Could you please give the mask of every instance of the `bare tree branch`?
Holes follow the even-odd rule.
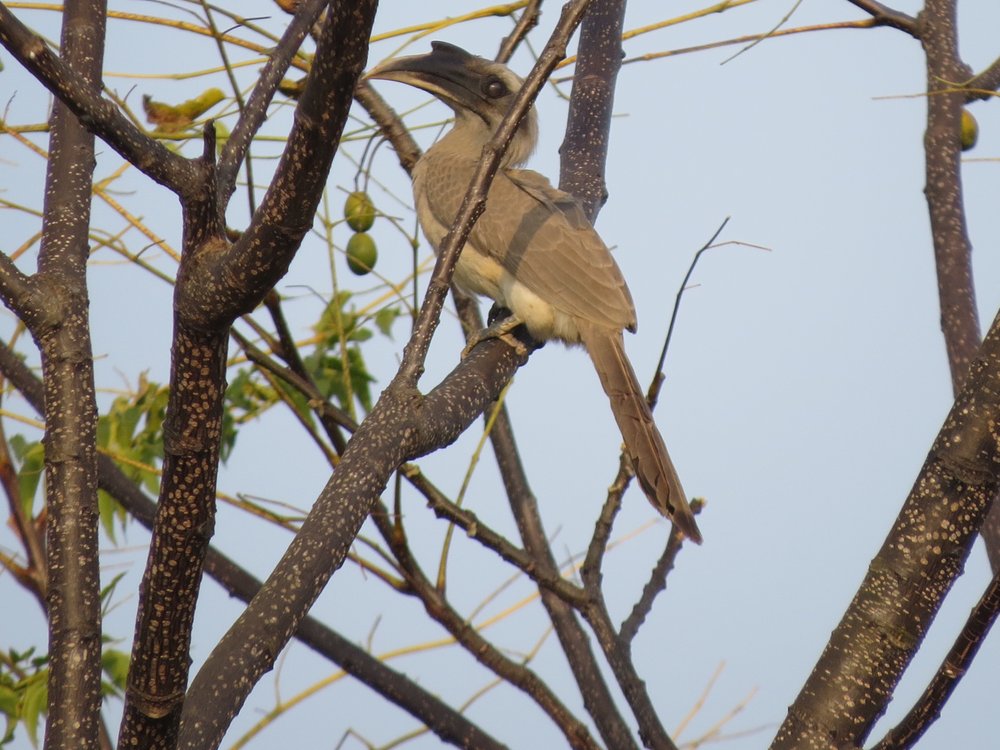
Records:
[[[997,58],[985,69],[974,77],[967,83],[966,87],[969,91],[967,97],[968,100],[993,98],[988,92],[993,92],[1000,88],[1000,58]]]
[[[444,741],[457,746],[501,750],[504,746],[438,698],[314,618],[307,616],[299,625],[295,637],[318,654],[338,665],[361,682],[414,716]],[[99,486],[122,504],[134,518],[147,529],[153,528],[157,507],[132,480],[128,479],[108,456],[98,455]],[[261,587],[261,583],[246,571],[210,545],[205,558],[205,572],[214,579],[230,594],[248,603]],[[38,413],[43,413],[43,396],[41,383],[20,358],[7,346],[0,342],[0,371]]]
[[[677,555],[683,545],[684,536],[674,528],[668,539],[663,552],[654,567],[639,599],[628,616],[623,622],[619,629],[619,636],[622,641],[627,644],[631,643],[649,613],[656,598],[666,588],[666,577],[673,568]],[[697,514],[702,504],[696,500],[692,502],[692,511]]]
[[[993,427],[1000,419],[1000,321],[997,317],[969,373],[966,383],[943,425],[907,499],[855,597],[791,708],[771,747],[775,750],[829,747],[831,736],[840,744],[853,747],[863,742],[875,721],[882,714],[904,669],[910,662],[955,578],[961,573],[979,527],[1000,485],[1000,453]]]
[[[500,47],[494,59],[499,62],[507,63],[520,43],[531,30],[537,26],[541,11],[542,0],[531,0],[524,9],[518,19],[512,32],[502,40]]]
[[[582,25],[566,129],[561,150],[559,188],[578,197],[592,223],[609,196],[605,180],[605,171],[616,83],[623,55],[621,43],[626,5],[625,0],[599,0],[590,8]]]
[[[280,41],[271,51],[236,125],[222,150],[219,160],[217,187],[220,205],[227,205],[234,190],[239,169],[245,158],[255,135],[266,117],[268,108],[277,89],[302,43],[326,4],[328,0],[311,0],[300,4],[296,10]]]
[[[592,717],[605,743],[610,747],[626,749],[636,747],[631,731],[618,711],[596,659],[589,639],[569,602],[542,587],[540,595],[581,693],[585,708]],[[527,481],[514,440],[512,425],[505,409],[498,416],[490,436],[515,520],[526,549],[544,576],[558,575],[558,568],[544,531],[536,499]]]
[[[214,128],[206,127],[204,153],[196,167],[205,187],[182,200],[184,212],[184,248],[174,293],[175,319],[169,399],[164,427],[164,459],[158,512],[142,587],[119,745],[172,749],[177,739],[188,676],[188,651],[204,556],[213,531],[229,327],[237,315],[253,308],[283,275],[312,222],[350,106],[354,87],[364,65],[375,3],[358,6],[336,5],[328,14],[294,124],[275,177],[247,231],[231,246],[225,234],[214,165]],[[158,614],[169,609],[173,615],[166,619]]]
[[[966,221],[961,171],[961,109],[966,99],[959,87],[961,83],[971,78],[971,73],[959,56],[956,0],[928,0],[921,16],[922,41],[926,55],[927,88],[927,125],[924,138],[926,179],[924,192],[927,202],[933,240],[942,325],[954,393],[958,393],[964,384],[969,365],[978,350],[981,338],[972,267],[972,247]],[[1000,571],[1000,504],[990,512],[981,530],[993,572]]]
[[[955,0],[928,0],[922,15],[922,36],[927,62],[927,125],[924,138],[926,169],[925,195],[927,200],[935,255],[941,313],[941,323],[947,349],[954,394],[958,393],[964,385],[969,366],[979,347],[981,336],[976,306],[971,261],[972,249],[965,218],[961,173],[960,119],[964,95],[955,87],[971,76],[959,57]]]
[[[397,114],[371,86],[365,79],[358,83],[355,93],[356,100],[363,106],[379,127],[380,131],[391,143],[404,170],[409,174],[420,157],[420,149]]]
[[[38,316],[43,306],[43,300],[31,278],[22,272],[6,254],[0,253],[0,298],[6,306],[22,320],[32,316]]]
[[[874,750],[907,750],[915,745],[934,721],[938,718],[944,705],[965,674],[1000,612],[1000,574],[994,576],[980,600],[970,615],[958,638],[916,704],[898,725],[888,732],[885,738],[875,746]]]
[[[920,35],[917,20],[903,13],[874,0],[847,0],[852,4],[871,15],[877,25],[894,27],[918,39]]]
[[[216,747],[228,723],[239,709],[254,684],[268,670],[333,572],[341,566],[372,504],[381,493],[391,473],[404,461],[451,442],[478,416],[512,374],[517,365],[512,348],[497,342],[510,355],[506,366],[494,372],[484,372],[482,346],[467,357],[444,383],[425,397],[406,389],[389,386],[351,439],[332,478],[320,494],[296,537],[258,594],[208,658],[189,689],[179,746],[186,748]]]
[[[341,565],[353,540],[393,470],[406,460],[452,440],[500,389],[517,364],[507,346],[510,368],[469,379],[476,359],[475,352],[441,385],[424,399],[413,389],[429,342],[420,340],[432,333],[448,281],[440,260],[414,335],[408,346],[399,372],[351,440],[333,477],[316,501],[303,526],[256,598],[217,646],[190,688],[180,747],[216,747],[228,723],[247,697],[250,688],[270,665],[333,572]],[[569,5],[526,88],[520,114],[526,109],[532,85],[535,91],[555,65],[586,4],[579,0]],[[456,258],[463,228],[466,234],[473,212],[470,199],[450,241],[451,266]],[[513,111],[493,142],[501,144],[511,136],[518,112]],[[499,151],[494,151],[479,172],[478,182],[484,184],[492,163],[495,172]],[[441,408],[428,406],[438,398]],[[435,284],[444,286],[435,293]]]
[[[444,627],[466,651],[484,666],[530,697],[560,729],[570,746],[578,750],[598,750],[598,746],[585,725],[574,716],[544,680],[525,665],[514,662],[480,634],[467,620],[454,610],[438,589],[429,581],[410,551],[400,519],[390,520],[385,507],[376,506],[373,518],[383,537],[390,546],[413,593],[421,602],[430,617]]]
[[[95,164],[94,140],[63,103],[57,102],[52,111],[50,155],[47,166],[44,214],[37,275],[31,280],[38,306],[23,317],[41,351],[46,429],[44,438],[46,485],[49,648],[48,719],[45,741],[46,750],[70,747],[96,750],[100,745],[101,669],[101,625],[96,452],[97,415],[86,279],[89,244],[91,186]],[[88,96],[99,96],[105,37],[105,4],[100,0],[69,0],[64,7],[61,38],[62,59],[51,58],[72,73],[74,88]]]

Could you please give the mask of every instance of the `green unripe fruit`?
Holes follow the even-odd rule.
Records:
[[[961,146],[963,151],[971,150],[976,144],[978,139],[978,124],[975,118],[968,110],[963,108],[961,114]]]
[[[357,232],[349,239],[346,250],[348,268],[357,275],[366,275],[373,269],[377,259],[377,250],[375,242],[370,235],[364,232]]]
[[[344,208],[344,216],[350,228],[357,232],[364,232],[371,228],[374,222],[376,214],[374,205],[368,194],[363,191],[356,191],[349,194],[346,200]]]

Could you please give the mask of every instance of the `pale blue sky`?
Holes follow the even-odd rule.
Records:
[[[923,186],[923,56],[918,43],[893,29],[827,32],[769,41],[722,65],[735,47],[623,67],[619,81],[608,171],[610,198],[597,223],[630,283],[641,324],[625,344],[643,381],[651,377],[676,291],[693,255],[726,216],[732,218],[721,239],[764,245],[769,251],[730,245],[705,254],[683,303],[657,418],[689,494],[706,498],[703,547],[684,549],[668,587],[635,644],[636,660],[669,728],[686,714],[719,663],[726,664],[704,708],[680,740],[695,738],[755,689],[755,697],[727,730],[764,729],[721,746],[735,750],[766,746],[876,553],[952,401],[941,335]],[[549,344],[520,371],[508,397],[520,449],[558,555],[581,552],[617,465],[618,433],[585,353]],[[154,380],[166,379],[171,289],[130,267],[95,265],[91,278],[99,385],[119,387],[146,369]],[[245,428],[219,487],[309,507],[329,472],[289,417],[277,414]],[[336,575],[313,613],[378,653],[443,636],[415,602],[397,603],[380,583],[348,566]],[[254,747],[335,747],[348,726],[381,744],[415,727],[410,718],[348,680],[314,697],[259,736]],[[992,637],[921,747],[925,750],[990,747],[1000,648]],[[963,169],[984,329],[1000,304],[996,162],[975,162]],[[990,577],[979,545],[874,738],[905,712],[939,662]],[[215,58],[211,43],[112,21],[107,69],[118,71],[199,69]],[[628,56],[770,30],[794,3],[761,0],[749,6],[638,38],[625,46]],[[513,690],[502,688],[481,698],[468,714],[514,748],[562,747],[551,723]],[[605,579],[616,620],[626,614],[667,536],[661,522],[609,555]],[[449,700],[460,702],[490,681],[471,659],[454,649],[398,659],[394,664]],[[266,574],[288,540],[221,505],[215,542],[261,577]],[[262,681],[223,746],[231,744],[274,700],[276,679],[285,698],[334,669],[295,644],[276,673]],[[320,307],[330,284],[323,246],[310,240],[278,290],[299,298],[288,310],[302,335]],[[449,591],[467,612],[510,576],[460,539]],[[965,1],[960,31],[964,58],[977,69],[994,59],[1000,6]],[[42,162],[0,139],[0,188],[9,200],[37,204]],[[38,120],[45,101],[10,56],[1,52],[0,91],[12,123]],[[488,450],[468,490],[467,504],[494,528],[514,533]],[[543,139],[530,166],[556,179],[566,105],[549,88],[539,100]],[[209,582],[197,616],[195,668],[240,609]],[[482,427],[478,423],[457,444],[420,464],[448,492],[456,493]],[[545,631],[544,615],[536,603],[488,631],[506,648],[528,650]],[[134,178],[127,185],[144,191],[141,214],[179,247],[179,212],[175,198]],[[510,20],[489,18],[432,35],[491,56]],[[443,530],[417,498],[406,498],[412,540],[431,571]],[[449,312],[432,349],[424,384],[430,387],[456,363],[462,343]],[[175,102],[200,91],[205,83],[108,80],[136,106],[140,93]],[[18,592],[19,615],[0,624],[0,643],[27,646],[43,624],[27,597]],[[862,17],[846,0],[805,0],[788,23],[801,25]],[[533,664],[575,708],[580,702],[551,638]],[[406,338],[406,322],[399,322],[393,339],[375,339],[368,362],[385,384]],[[972,108],[982,128],[974,159],[998,156],[1000,116],[988,101]],[[380,221],[375,230],[386,275],[405,268],[410,254],[400,236]],[[429,16],[426,4],[385,0],[376,31],[404,26]],[[694,3],[632,2],[626,27],[636,27],[698,7]],[[641,527],[656,516],[637,488],[627,495],[619,533]],[[393,193],[407,200],[409,187],[388,148],[382,148],[375,169]],[[242,2],[240,11],[275,30],[285,22],[268,2]],[[428,98],[398,84],[378,82],[377,89],[400,109]],[[108,555],[107,578],[127,563],[133,583],[141,571],[142,552]],[[136,600],[130,596],[108,622],[113,635],[129,634]],[[485,611],[493,615],[531,592],[520,580]],[[413,213],[373,186],[375,201],[412,226]],[[349,187],[355,168],[338,157],[329,186]],[[429,13],[454,16],[480,4],[439,1]],[[25,221],[5,210],[3,220],[18,245],[27,233]],[[437,103],[411,116],[413,124],[438,121],[448,111]],[[534,38],[539,49],[559,12],[551,3]],[[27,23],[52,31],[53,14],[18,12]],[[163,5],[131,2],[120,7],[153,14],[169,12]],[[371,63],[398,47],[391,40],[372,46]],[[239,227],[246,205],[237,198],[229,219]],[[532,61],[523,49],[512,64],[523,75]],[[0,598],[10,602],[16,585],[2,577]],[[421,738],[408,747],[438,748],[435,738]],[[147,537],[131,528],[127,542],[142,546]],[[289,118],[279,112],[267,127],[280,128]],[[418,135],[426,147],[436,130]],[[896,6],[915,14],[918,2]]]

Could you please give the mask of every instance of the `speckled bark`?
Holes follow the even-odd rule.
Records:
[[[38,274],[32,279],[37,306],[24,317],[41,351],[45,407],[45,477],[46,481],[49,642],[49,698],[45,748],[98,748],[100,720],[101,630],[96,457],[96,408],[85,267],[88,259],[91,186],[94,166],[94,139],[63,105],[54,105]],[[76,85],[91,92],[99,89],[105,31],[103,2],[80,0],[65,5],[61,43],[63,61],[77,75]]]
[[[915,653],[944,598],[964,564],[979,527],[1000,483],[1000,452],[996,427],[1000,422],[1000,323],[998,318],[987,337],[967,381],[938,436],[910,494],[880,552],[872,562],[863,583],[794,704],[771,747],[775,750],[849,748],[860,745],[884,710],[903,671]]]
[[[582,22],[565,136],[560,149],[560,189],[573,194],[583,205],[590,220],[595,221],[608,196],[605,178],[616,84],[622,57],[621,39],[626,7],[626,0],[594,0]],[[543,599],[557,629],[588,710],[609,747],[636,747],[635,740],[616,707],[602,675],[598,672],[590,641],[579,637],[583,631],[565,604],[543,591]],[[661,723],[643,682],[639,679],[626,644],[618,643],[597,587],[589,592],[598,599],[582,609],[595,633],[627,702],[638,722],[640,736],[645,747],[671,749],[675,747]],[[523,536],[527,527],[539,526],[532,539],[525,537],[525,546],[536,551],[548,545],[540,531],[541,520],[534,509],[531,515],[518,518]],[[551,553],[547,551],[544,565],[555,566]]]
[[[175,329],[171,371],[171,391],[164,431],[163,477],[148,562],[140,590],[140,609],[133,646],[125,708],[118,747],[173,748],[188,678],[191,632],[204,559],[214,526],[216,480],[219,455],[228,335],[224,333],[209,334],[188,330],[182,323]]]
[[[361,682],[414,716],[445,741],[460,747],[487,750],[503,750],[504,746],[441,700],[314,618],[307,616],[300,624],[295,637],[318,654],[341,667]],[[99,486],[122,504],[133,518],[150,530],[153,526],[157,507],[131,479],[127,478],[109,457],[98,455]],[[249,602],[261,587],[261,582],[210,545],[205,558],[205,572],[212,577],[230,594],[244,602]],[[42,383],[12,350],[0,342],[0,371],[40,415],[43,411]]]
[[[959,58],[955,0],[928,0],[920,18],[920,29],[927,62],[927,125],[924,138],[926,177],[925,189],[936,261],[942,328],[946,345],[954,392],[958,393],[964,383],[970,363],[978,350],[981,338],[971,264],[972,245],[966,228],[961,176],[960,119],[965,96],[958,86],[971,77],[971,72]]]
[[[442,384],[425,397],[396,380],[385,390],[370,414],[355,432],[334,474],[313,505],[308,518],[253,601],[213,651],[189,688],[179,748],[216,748],[230,722],[239,711],[254,684],[267,672],[332,574],[341,566],[358,532],[393,471],[405,461],[452,443],[495,397],[520,363],[506,343],[492,342],[505,351],[498,364],[489,358],[488,346],[477,347]]]
[[[206,129],[204,155],[192,165],[196,181],[183,191],[184,246],[174,294],[175,325],[165,435],[165,456],[158,511],[143,583],[119,747],[172,748],[176,744],[187,683],[191,630],[205,556],[213,530],[227,343],[230,324],[240,314],[253,309],[286,271],[313,219],[351,103],[353,90],[367,58],[367,44],[376,4],[331,2],[305,91],[296,110],[296,118],[274,178],[249,227],[234,245],[226,240],[222,218],[225,209],[216,202],[227,194],[213,163],[215,147],[213,130]]]
[[[626,4],[625,0],[594,0],[581,27],[578,59],[575,71],[566,131],[560,151],[560,188],[576,196],[583,204],[591,221],[595,220],[608,195],[605,179],[606,160],[613,111],[615,87],[622,57],[621,39]]]
[[[907,750],[915,746],[924,733],[940,715],[942,708],[968,669],[1000,613],[1000,576],[995,576],[967,620],[966,624],[921,696],[904,718],[875,746],[874,750]]]
[[[972,267],[972,247],[967,228],[961,173],[960,120],[962,106],[968,96],[958,86],[971,78],[971,72],[961,59],[958,44],[955,0],[928,0],[918,26],[927,61],[927,125],[924,139],[926,179],[925,188],[935,256],[942,330],[944,336],[954,393],[958,393],[965,381],[969,364],[979,348],[981,337]],[[993,571],[1000,571],[1000,503],[990,511],[981,531]]]

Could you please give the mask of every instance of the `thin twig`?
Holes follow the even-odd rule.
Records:
[[[663,346],[657,362],[656,372],[662,374],[665,365],[665,361],[678,317],[681,301],[696,267],[702,255],[711,248],[730,220],[730,217],[726,217],[706,243],[695,253],[675,296],[674,306],[670,318]],[[651,408],[655,405],[659,390],[659,385],[655,381],[647,395]]]
[[[673,568],[676,557],[683,545],[684,537],[678,530],[672,529],[663,552],[654,567],[639,599],[634,605],[632,610],[619,629],[619,637],[626,643],[631,643],[651,609],[656,598],[666,588],[666,577]],[[691,503],[692,512],[697,515],[702,507],[702,502],[695,498]]]
[[[221,205],[225,205],[234,190],[239,167],[248,153],[253,138],[263,122],[275,92],[313,23],[327,4],[322,0],[309,0],[301,3],[279,42],[270,53],[245,107],[241,107],[241,115],[223,149],[219,159],[217,188]],[[220,47],[222,43],[216,31],[214,35]],[[252,189],[252,180],[248,180]]]
[[[537,26],[541,11],[542,0],[530,0],[519,17],[511,33],[502,40],[500,47],[494,59],[498,62],[507,63],[521,42],[531,30]]]
[[[875,0],[847,0],[853,4],[871,15],[877,25],[894,27],[916,38],[920,36],[918,23],[916,19],[906,14],[889,7]]]
[[[510,659],[486,639],[459,614],[441,594],[423,572],[413,556],[408,544],[400,517],[391,518],[383,505],[377,504],[372,517],[382,536],[393,552],[414,594],[422,603],[429,616],[445,628],[468,653],[484,666],[530,697],[560,729],[570,746],[578,750],[599,750],[587,727],[574,716],[547,684],[531,669]]]

